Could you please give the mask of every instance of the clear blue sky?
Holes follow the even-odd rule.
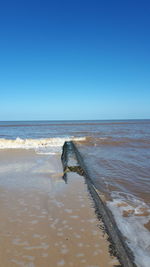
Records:
[[[90,0],[67,0],[39,1],[27,0],[9,1],[1,1],[0,8],[0,120],[31,120],[82,119],[127,119],[150,118],[150,1],[140,1]]]

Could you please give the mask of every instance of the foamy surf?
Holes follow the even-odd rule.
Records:
[[[145,225],[149,222],[150,218],[150,208],[145,203],[129,194],[125,194],[117,192],[113,192],[112,197],[113,201],[106,202],[109,208],[112,212],[115,218],[118,227],[126,239],[126,241],[131,250],[132,250],[135,257],[135,261],[138,267],[149,267],[150,265],[150,232],[143,226]]]
[[[19,138],[19,137],[14,140],[12,139],[0,139],[0,149],[34,149],[37,153],[44,154],[53,154],[59,152],[61,152],[61,149],[65,141],[71,141],[69,140],[78,141],[83,141],[87,138],[85,137],[75,137],[72,136],[68,137],[63,137],[49,138],[31,139],[23,139]]]

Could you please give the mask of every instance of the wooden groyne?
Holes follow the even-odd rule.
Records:
[[[92,178],[90,176],[83,159],[75,144],[71,141],[64,143],[63,150],[61,158],[63,166],[64,172],[64,178],[67,182],[67,172],[71,171],[76,172],[84,177],[90,193],[93,199],[95,204],[95,208],[97,216],[103,220],[105,227],[105,229],[108,234],[110,243],[111,243],[111,252],[116,256],[117,256],[120,262],[122,267],[137,267],[137,266],[134,262],[134,258],[133,254],[127,245],[125,241],[125,239],[122,234],[118,228],[113,215],[101,198],[99,193],[95,186],[94,186]]]

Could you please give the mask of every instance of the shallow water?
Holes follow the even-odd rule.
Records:
[[[62,145],[65,140],[74,139],[79,149],[83,156],[86,165],[97,188],[104,193],[107,203],[114,215],[117,223],[120,229],[124,234],[128,243],[135,254],[138,266],[149,267],[150,256],[150,163],[150,120],[131,120],[129,121],[83,121],[53,122],[49,121],[37,122],[6,122],[0,123],[0,138],[5,139],[1,143],[4,149],[10,146],[9,139],[11,144],[13,139],[17,146],[29,148],[30,146],[35,149],[37,153],[61,153]],[[31,138],[31,143],[27,145],[28,141],[24,140]],[[18,137],[22,139],[14,140]],[[8,140],[6,145],[6,138]],[[76,138],[82,138],[80,140]]]
[[[95,214],[92,201],[88,193],[83,177],[73,173],[68,174],[68,184],[62,178],[62,168],[59,156],[43,155],[37,155],[34,151],[14,150],[6,150],[0,152],[0,218],[0,266],[10,267],[8,266],[42,267],[66,266],[101,267],[107,266],[111,267],[119,262],[109,254],[108,249],[107,235],[99,228],[102,224],[98,220]]]

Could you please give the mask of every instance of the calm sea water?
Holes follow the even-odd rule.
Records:
[[[150,168],[150,120],[132,120],[126,121],[42,121],[10,122],[0,122],[0,148],[5,148],[21,146],[29,148],[32,144],[37,148],[39,143],[46,151],[60,152],[63,142],[68,138],[83,138],[77,142],[79,149],[83,156],[86,164],[93,180],[96,186],[105,196],[108,205],[114,215],[119,228],[126,237],[129,245],[134,252],[139,266],[149,266],[150,258]],[[30,139],[30,145],[25,139]],[[42,144],[38,142],[42,137]]]

